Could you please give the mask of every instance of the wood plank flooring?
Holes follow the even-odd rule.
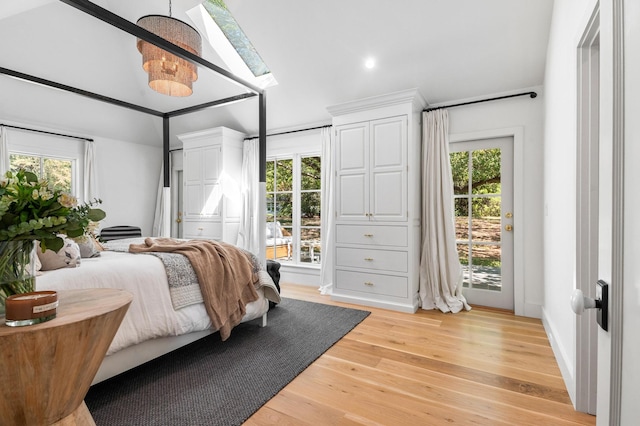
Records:
[[[455,315],[423,310],[410,314],[334,302],[327,296],[320,295],[315,287],[282,283],[282,293],[284,297],[369,310],[372,314],[323,355],[245,422],[246,426],[275,424],[282,425],[492,425],[595,425],[595,417],[574,410],[540,320],[515,316],[509,312],[479,307]]]

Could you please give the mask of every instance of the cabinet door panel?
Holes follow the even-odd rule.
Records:
[[[203,162],[202,167],[202,179],[206,182],[215,182],[219,179],[220,173],[220,166],[221,148],[218,146],[215,147],[205,148],[202,153],[202,158],[199,160]]]
[[[367,195],[364,191],[366,181],[364,175],[343,175],[338,178],[339,193],[338,214],[339,218],[344,219],[365,219],[368,212],[368,199]]]
[[[220,207],[222,198],[221,189],[219,184],[210,184],[206,183],[203,185],[204,195],[204,205],[202,211],[202,216],[219,216],[220,212]]]
[[[336,151],[336,201],[337,220],[368,220],[369,206],[369,139],[369,123],[358,123],[337,128]]]
[[[338,156],[337,160],[339,164],[339,169],[344,172],[351,171],[362,171],[366,168],[368,147],[368,129],[367,124],[358,123],[355,127],[354,125],[347,126],[338,130]]]
[[[183,201],[184,205],[184,214],[186,218],[199,218],[203,212],[204,202],[203,197],[202,186],[199,184],[193,184],[185,183],[184,188],[184,197]]]
[[[372,142],[373,149],[372,152],[372,164],[373,168],[382,168],[389,167],[394,168],[403,167],[406,163],[405,157],[406,145],[406,117],[398,117],[394,118],[375,121],[371,123]]]
[[[183,170],[184,182],[187,184],[199,184],[201,180],[202,172],[202,149],[195,149],[191,150],[184,150],[184,163]]]
[[[386,220],[405,220],[407,212],[406,199],[406,190],[404,177],[402,171],[393,171],[391,172],[377,172],[373,173],[373,190],[371,194],[371,201],[372,219],[377,221]]]

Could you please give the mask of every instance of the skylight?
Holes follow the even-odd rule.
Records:
[[[231,13],[227,8],[223,0],[204,0],[201,4],[187,12],[202,36],[211,46],[225,63],[231,72],[257,86],[264,88],[278,84],[268,68]]]

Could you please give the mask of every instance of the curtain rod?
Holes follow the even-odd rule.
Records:
[[[322,125],[324,126],[320,126],[309,128],[299,129],[288,131],[265,135],[268,137],[281,135],[300,132],[313,130],[320,129],[328,127],[330,127],[333,125]],[[254,137],[250,137],[243,139],[245,140],[249,140],[256,139],[259,137],[257,136],[252,136]],[[183,150],[183,148],[175,148],[170,150],[170,152]]]
[[[436,107],[423,109],[423,112],[426,112],[440,109],[457,107],[462,106],[491,101],[529,95],[531,99],[532,98],[537,98],[537,93],[532,91],[523,93],[508,95],[497,97],[478,100],[455,104],[439,106]]]
[[[63,137],[76,139],[83,140],[91,142],[94,142],[94,140],[90,138],[83,137],[53,132],[35,129],[16,126],[5,124],[0,123],[0,127],[4,126],[5,127],[32,132],[48,134]]]

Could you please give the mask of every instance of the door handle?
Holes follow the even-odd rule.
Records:
[[[596,295],[598,298],[594,299],[584,296],[583,292],[579,289],[575,289],[571,297],[571,305],[572,309],[576,314],[581,315],[585,309],[597,308],[597,321],[603,330],[608,331],[608,284],[600,279],[597,284]]]

